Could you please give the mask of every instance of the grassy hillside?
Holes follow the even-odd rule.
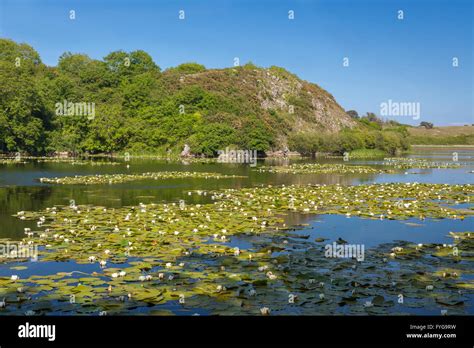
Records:
[[[427,129],[423,127],[408,127],[410,143],[414,145],[474,145],[474,126],[447,126],[445,127],[434,127],[430,129]]]

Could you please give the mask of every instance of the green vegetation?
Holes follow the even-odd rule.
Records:
[[[32,47],[5,39],[0,39],[0,95],[0,153],[18,152],[37,155],[67,152],[74,154],[94,154],[115,153],[175,155],[180,153],[185,143],[190,144],[194,154],[212,156],[227,146],[256,150],[262,152],[283,145],[275,141],[295,131],[295,124],[303,124],[313,128],[322,128],[324,124],[315,122],[312,98],[323,98],[328,116],[321,122],[330,122],[334,129],[353,122],[327,92],[316,86],[300,80],[294,75],[279,67],[261,68],[249,63],[241,67],[213,70],[196,63],[187,63],[162,71],[146,52],[139,50],[131,52],[115,51],[98,61],[83,54],[63,53],[56,67],[49,67],[43,64],[38,54]],[[275,79],[281,86],[280,94],[274,95]],[[277,107],[283,103],[285,108]]]
[[[24,267],[11,267],[12,275],[0,277],[0,293],[5,304],[0,310],[0,315],[30,311],[35,315],[49,312],[89,314],[105,311],[109,314],[127,313],[139,307],[142,313],[157,314],[192,313],[195,309],[204,307],[212,314],[279,314],[286,313],[313,314],[316,305],[320,314],[332,314],[336,312],[380,314],[404,311],[403,307],[437,308],[439,304],[460,315],[466,311],[464,294],[472,294],[473,286],[468,280],[472,274],[471,256],[474,240],[472,232],[452,232],[453,244],[414,244],[403,241],[366,250],[363,263],[352,259],[326,257],[324,250],[306,237],[291,232],[295,226],[286,226],[282,217],[292,212],[334,214],[372,219],[462,219],[473,214],[472,210],[456,208],[453,204],[468,202],[474,191],[473,185],[409,184],[335,185],[273,186],[209,192],[215,202],[207,204],[187,204],[163,203],[114,208],[86,205],[57,206],[34,212],[19,211],[16,215],[19,219],[38,223],[34,230],[26,228],[22,248],[38,244],[39,262],[69,262],[77,268],[73,271],[20,278],[16,272]],[[232,247],[229,243],[232,239],[250,237],[255,243],[252,249]],[[394,306],[399,293],[410,294],[410,300],[402,305]],[[293,302],[288,301],[290,293],[297,299]],[[325,238],[316,238],[317,244]]]
[[[155,154],[162,156],[179,155],[185,143],[190,144],[193,154],[211,157],[227,146],[260,151],[281,150],[287,142],[290,149],[312,157],[319,152],[338,154],[362,149],[382,151],[391,156],[408,149],[409,144],[474,144],[474,134],[441,137],[407,133],[411,128],[392,121],[382,121],[373,112],[361,117],[355,110],[344,112],[331,95],[318,86],[301,80],[295,75],[280,67],[260,68],[249,62],[245,66],[216,70],[192,62],[162,71],[146,52],[139,50],[131,52],[115,51],[98,61],[83,54],[63,53],[55,67],[46,66],[32,47],[1,38],[0,47],[0,153],[23,153],[41,155],[63,152],[75,154],[102,154],[106,153]],[[324,105],[324,111],[319,110],[315,105]]]
[[[365,149],[370,150],[375,150],[374,154],[384,153],[393,155],[399,152],[409,150],[409,145],[406,139],[406,129],[403,127],[392,127],[384,129],[376,129],[376,123],[364,123],[361,121],[364,125],[359,128],[350,130],[346,129],[336,134],[332,134],[312,132],[307,132],[290,135],[289,140],[289,147],[305,155],[313,156],[317,153],[333,153],[340,154],[349,153],[355,150]]]
[[[439,162],[429,161],[424,159],[412,158],[384,158],[384,165],[391,166],[398,169],[402,169],[419,168],[423,169],[434,168],[460,168],[460,163],[454,162]]]
[[[179,153],[186,142],[193,144],[195,152],[211,156],[216,154],[217,150],[233,144],[241,148],[267,150],[273,144],[277,122],[269,113],[262,115],[262,111],[254,101],[242,96],[230,77],[221,82],[226,84],[220,92],[211,90],[212,76],[202,81],[192,81],[187,78],[206,71],[204,66],[194,63],[187,63],[162,72],[149,55],[142,51],[126,52],[120,51],[112,52],[101,61],[92,59],[85,55],[66,53],[61,56],[56,67],[46,67],[41,61],[37,52],[27,44],[19,44],[3,38],[0,42],[0,78],[2,82],[0,89],[0,153],[25,152],[32,155],[66,151],[77,154],[86,153],[92,154],[117,152],[174,154]],[[58,115],[58,104],[69,107],[67,103],[83,103],[94,104],[94,115]],[[238,74],[245,74],[246,68],[227,69]]]
[[[432,127],[428,126],[418,127],[412,127],[408,128],[409,134],[409,140],[411,144],[416,145],[474,145],[474,126],[456,126],[436,127]]]
[[[444,137],[434,136],[409,136],[409,140],[411,144],[422,145],[474,145],[474,133],[469,135],[445,136]]]
[[[269,172],[281,173],[302,174],[326,174],[330,173],[345,174],[372,174],[391,173],[391,170],[377,169],[372,167],[366,166],[349,165],[339,164],[330,164],[308,163],[298,163],[287,166],[263,166],[258,169],[258,171]]]
[[[427,129],[432,129],[434,126],[434,124],[429,122],[423,121],[424,122],[420,122],[420,127],[425,127]]]
[[[349,158],[352,159],[358,159],[377,158],[383,157],[387,154],[383,150],[377,149],[356,149],[358,150],[354,150],[349,153]]]
[[[157,180],[170,179],[193,178],[214,179],[233,178],[237,178],[240,176],[230,175],[225,175],[217,173],[197,172],[173,172],[153,172],[137,174],[107,174],[95,175],[54,178],[40,178],[39,181],[43,183],[66,184],[70,185],[73,184],[89,185],[96,184],[113,184],[143,180]]]

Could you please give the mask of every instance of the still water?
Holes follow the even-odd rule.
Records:
[[[151,203],[184,201],[190,204],[209,202],[209,198],[196,195],[189,196],[187,191],[251,187],[264,185],[315,184],[330,184],[353,185],[375,183],[408,182],[459,184],[472,184],[474,180],[474,149],[423,149],[417,150],[409,157],[422,158],[432,161],[451,161],[454,150],[458,155],[458,161],[464,165],[457,169],[418,169],[400,170],[393,174],[289,174],[260,172],[247,165],[215,163],[197,164],[170,162],[165,160],[133,159],[127,162],[119,160],[120,165],[111,166],[73,165],[69,163],[39,162],[32,160],[22,164],[0,164],[0,238],[19,240],[24,237],[24,227],[34,227],[34,223],[22,221],[12,215],[19,211],[35,211],[58,205],[68,205],[72,199],[78,205],[90,204],[111,207],[117,207]],[[320,237],[327,238],[328,244],[340,238],[355,244],[362,243],[368,248],[400,240],[418,243],[449,243],[453,240],[447,236],[450,231],[473,231],[473,217],[462,220],[418,221],[372,220],[333,215],[308,215],[290,214],[287,218],[288,224],[303,224],[303,227],[294,231],[295,235],[309,235],[311,240]],[[210,179],[192,179],[148,180],[112,185],[54,185],[40,183],[37,178],[114,173],[141,173],[159,171],[199,171],[238,175],[246,178]],[[78,269],[74,262],[37,262],[30,264],[27,270],[16,272],[22,277],[67,272]],[[232,245],[250,249],[253,242],[250,237],[233,238]],[[381,166],[382,160],[349,160],[350,164]],[[258,161],[258,165],[281,165],[289,162],[284,160]],[[333,163],[348,163],[338,159],[299,160],[299,161]],[[0,265],[0,276],[10,276],[10,265]],[[81,265],[81,271],[96,272],[95,265]],[[431,310],[416,309],[415,314],[434,314]],[[467,311],[474,315],[472,297]]]

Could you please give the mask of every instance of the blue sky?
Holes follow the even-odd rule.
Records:
[[[380,104],[387,101],[420,103],[421,117],[417,120],[407,116],[389,117],[404,123],[416,124],[422,121],[429,121],[439,125],[474,123],[473,60],[473,0],[467,0],[259,0],[134,0],[55,0],[37,1],[15,0],[0,0],[0,36],[32,45],[40,54],[44,64],[55,65],[62,52],[86,53],[93,58],[100,59],[112,51],[121,49],[127,51],[142,49],[149,53],[162,69],[185,62],[196,61],[208,67],[217,68],[232,66],[234,57],[239,57],[242,64],[251,61],[260,66],[280,65],[306,80],[316,83],[329,91],[346,110],[354,109],[361,113],[372,111],[380,115]],[[76,10],[76,20],[69,20],[69,10]],[[452,67],[452,57],[457,57],[460,65],[456,68]],[[397,10],[404,10],[404,20],[397,19]],[[185,10],[185,20],[178,20],[179,10]],[[288,10],[294,10],[295,20],[288,20]],[[349,67],[343,67],[343,57],[349,57]]]

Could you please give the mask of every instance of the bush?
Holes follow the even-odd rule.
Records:
[[[345,130],[338,134],[329,134],[310,132],[303,132],[289,136],[288,143],[290,149],[295,150],[304,155],[309,156],[313,156],[318,152],[325,152],[339,154],[356,150],[360,152],[365,149],[374,150],[369,153],[380,155],[381,153],[393,155],[398,152],[407,150],[410,147],[407,140],[402,133],[394,130],[386,131]]]

